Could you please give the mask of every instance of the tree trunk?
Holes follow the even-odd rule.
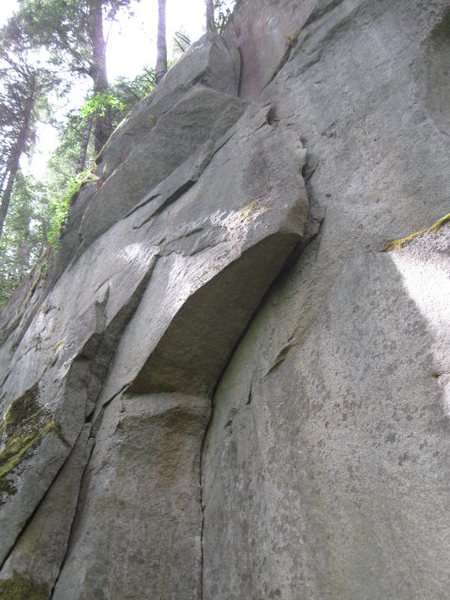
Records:
[[[154,76],[157,84],[167,72],[167,53],[166,30],[166,0],[158,0],[158,24],[157,47],[156,76]]]
[[[17,140],[11,152],[7,168],[8,174],[8,179],[6,187],[1,197],[0,214],[0,240],[2,235],[5,222],[17,173],[19,168],[20,159],[25,149],[30,130],[31,115],[35,105],[37,86],[36,75],[33,73],[30,78],[30,91],[25,106],[24,111],[23,120]]]
[[[8,176],[8,171],[6,167],[5,170],[1,175],[0,180],[0,196],[3,191],[4,187],[6,181]]]
[[[81,140],[81,149],[77,163],[76,170],[77,175],[85,170],[87,154],[89,143],[93,125],[93,115],[89,115],[86,121]]]
[[[28,217],[26,227],[26,234],[24,238],[20,242],[19,246],[16,260],[18,273],[20,279],[25,275],[26,275],[29,269],[31,261],[31,253],[33,245],[30,236],[30,219]]]
[[[215,31],[214,10],[214,0],[206,0],[206,22],[207,32],[211,32],[210,31],[214,32]]]
[[[104,0],[89,0],[89,35],[93,50],[90,74],[93,80],[93,91],[94,95],[106,94],[109,89],[106,66],[106,43],[104,38],[103,25],[103,16],[102,11]],[[96,115],[94,125],[95,151],[97,155],[100,152],[112,132],[112,117],[110,107],[106,108],[104,116]]]

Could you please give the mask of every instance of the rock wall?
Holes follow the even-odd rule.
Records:
[[[43,265],[0,313],[1,446],[0,455],[0,599],[262,599],[362,600],[443,600],[449,598],[449,379],[450,268],[448,63],[450,59],[450,15],[445,0],[303,0],[240,1],[223,40],[213,35],[202,38],[114,133],[98,159],[95,183],[86,184],[75,199],[57,257],[46,273]]]

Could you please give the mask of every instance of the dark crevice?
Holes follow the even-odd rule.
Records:
[[[76,515],[77,515],[79,502],[84,479],[85,472],[86,472],[95,443],[93,438],[89,437],[87,441],[87,445],[92,440],[89,451],[85,464],[82,475],[80,479],[80,484],[78,490],[77,500],[76,502],[71,525],[69,535],[67,539],[67,543],[65,553],[60,567],[59,572],[52,586],[50,594],[50,598],[52,598],[56,586],[66,563],[69,552],[71,538],[72,540],[75,525]]]
[[[271,106],[266,116],[266,121],[268,125],[276,127],[277,126],[279,122],[279,118],[278,118],[275,106]]]
[[[289,343],[285,346],[284,346],[275,359],[273,364],[263,377],[264,378],[268,376],[272,373],[283,363],[287,356],[290,349],[296,345],[297,344],[291,343]]]
[[[127,383],[121,387],[119,391],[115,393],[106,401],[102,405],[97,411],[93,411],[91,415],[87,418],[86,423],[93,423],[93,432],[92,430],[93,437],[95,437],[101,425],[104,413],[106,409],[116,398],[124,393],[128,389],[131,384]]]
[[[221,377],[220,376],[212,395],[209,418],[206,425],[200,448],[199,475],[199,491],[200,497],[201,517],[200,540],[200,600],[204,600],[204,539],[205,517],[204,513],[206,506],[203,491],[203,459],[205,446],[208,432],[212,422],[214,409],[213,405],[215,393]]]
[[[9,377],[11,372],[8,372],[0,383],[0,389],[3,389]],[[3,399],[3,394],[0,398],[1,399]]]
[[[125,215],[124,219],[128,218],[131,215],[151,202],[155,200],[160,197],[159,193],[155,194],[151,194],[151,195],[140,202],[135,206]]]
[[[278,125],[279,120],[276,115],[276,110],[274,106],[270,105],[269,104],[269,109],[266,114],[265,117],[264,122],[263,122],[255,129],[253,133],[255,133],[268,125],[274,127]]]
[[[237,50],[239,54],[240,60],[240,70],[238,78],[237,95],[239,97],[241,97],[242,86],[243,78],[243,58],[242,51],[240,47],[238,47]]]
[[[177,241],[181,239],[185,239],[190,237],[205,230],[205,226],[200,226],[195,228],[187,233],[177,237],[169,241]]]
[[[289,43],[278,65],[275,69],[272,75],[266,84],[263,89],[267,88],[275,79],[286,64],[288,61],[291,55],[292,51],[294,47],[291,43]]]
[[[184,183],[178,188],[167,198],[163,202],[155,211],[151,217],[156,216],[163,212],[167,207],[176,201],[192,187],[194,186],[198,179],[194,178],[190,179]]]
[[[228,131],[218,141],[213,139],[209,143],[209,147],[206,151],[205,156],[192,172],[191,177],[172,192],[153,213],[146,218],[143,222],[138,225],[133,227],[133,229],[139,229],[149,222],[153,218],[159,215],[169,206],[175,202],[197,183],[201,176],[217,153],[224,147],[235,133],[234,126],[231,126]],[[150,202],[158,198],[161,194],[158,193],[151,196],[149,199],[142,202],[130,211],[124,218],[126,218]]]
[[[102,407],[98,407],[98,401],[119,341],[124,331],[134,315],[147,288],[150,279],[160,257],[159,255],[155,255],[153,265],[150,265],[147,272],[132,294],[128,301],[119,311],[114,318],[109,324],[98,336],[97,349],[93,354],[94,357],[91,364],[91,378],[96,377],[100,383],[98,391],[95,398],[93,398],[94,407],[91,412],[86,415],[86,423],[94,423],[94,427]],[[118,395],[123,392],[128,385],[126,384],[103,405],[106,406]],[[98,375],[93,371],[98,371]]]
[[[192,250],[189,254],[190,257],[196,256],[198,254],[202,252],[207,249],[215,248],[216,247],[222,243],[222,241],[218,241],[217,243],[208,244],[204,246],[199,248],[196,250]]]
[[[103,346],[107,348],[106,354],[110,354],[107,364],[109,365],[121,334],[132,317],[141,299],[153,271],[154,264],[138,286],[128,302],[116,316],[107,328],[99,334],[93,334],[80,351],[79,355],[73,361],[72,366],[80,359],[85,351],[86,345],[91,346],[86,359],[90,363],[90,379],[98,376],[93,372],[101,367],[95,362],[101,362],[106,358],[94,350]],[[50,492],[54,483],[72,454],[83,429],[81,429],[76,441],[42,498],[22,528],[1,566],[2,567],[13,551],[19,539]],[[93,443],[83,471],[83,472],[70,533],[64,558],[58,577],[52,588],[52,595],[67,558],[74,529],[76,517],[79,509],[79,501],[85,474],[89,464],[93,447]],[[95,438],[94,410],[85,419],[85,424],[93,424],[90,440]],[[107,294],[103,301],[96,304],[96,309],[100,312],[104,311],[107,301]],[[100,419],[106,406],[128,386],[124,386],[121,390],[110,399],[102,408],[100,412]],[[107,372],[107,367],[103,369],[103,383]],[[107,343],[105,338],[110,334],[111,338]],[[91,354],[94,353],[94,358],[90,359]]]
[[[246,406],[249,406],[252,402],[253,398],[252,387],[252,382],[250,382],[250,386],[246,403]]]

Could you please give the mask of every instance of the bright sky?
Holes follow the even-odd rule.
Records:
[[[143,66],[154,66],[156,58],[157,4],[157,0],[134,0],[131,5],[134,12],[134,17],[122,12],[117,21],[111,25],[107,25],[108,41],[108,72],[111,82],[119,75],[132,77],[138,74]],[[205,17],[205,5],[204,0],[167,0],[167,34],[168,46],[170,55],[173,36],[178,31],[185,33],[194,41],[200,37],[204,31]],[[0,0],[0,26],[8,19],[17,7],[17,0]]]
[[[108,71],[111,82],[119,75],[135,76],[141,71],[143,66],[154,66],[156,61],[157,13],[157,0],[142,0],[138,3],[133,5],[135,16],[131,17],[124,15],[112,26],[108,41]],[[167,0],[167,38],[169,55],[171,53],[172,43],[175,32],[180,31],[187,34],[193,42],[203,34],[205,27],[205,5],[204,0]]]
[[[146,66],[155,66],[156,58],[157,0],[141,0],[132,2],[132,8],[135,14],[133,17],[124,13],[119,18],[112,26],[107,25],[108,41],[107,64],[109,78],[112,83],[120,74],[131,78],[135,76]],[[168,51],[170,56],[172,49],[172,40],[176,31],[180,31],[188,35],[193,42],[203,34],[205,26],[205,7],[204,0],[167,0],[167,35]],[[50,127],[43,125],[39,132],[38,150],[33,158],[31,167],[23,164],[26,171],[31,170],[36,177],[43,176],[47,160],[57,144],[57,132]],[[17,7],[17,0],[0,0],[0,26],[8,19]]]
[[[14,10],[16,8],[17,4],[16,0],[2,0],[0,4],[0,24],[3,24],[6,20],[11,14]]]

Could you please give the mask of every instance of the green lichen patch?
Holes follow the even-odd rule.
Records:
[[[0,427],[0,506],[4,501],[5,496],[13,495],[17,491],[12,479],[14,469],[20,465],[26,455],[30,453],[39,445],[46,434],[52,431],[63,443],[67,443],[64,439],[57,424],[53,419],[51,414],[40,405],[37,400],[38,394],[38,388],[37,384],[11,403],[3,419],[3,423]]]
[[[33,581],[24,577],[15,571],[12,578],[5,580],[0,580],[0,600],[48,600],[50,597],[50,592],[47,586]]]
[[[35,428],[36,424],[40,421],[44,411],[37,401],[38,393],[38,386],[36,383],[33,387],[26,391],[23,395],[11,402],[3,419],[3,423],[0,430],[8,437],[14,434],[18,428],[25,430],[31,430]]]
[[[6,496],[10,496],[14,495],[17,491],[17,489],[12,481],[7,477],[0,477],[0,506],[4,503],[1,499],[2,497]]]
[[[450,212],[436,221],[432,226],[410,234],[402,238],[397,239],[386,242],[383,248],[385,252],[398,250],[406,246],[413,240],[426,234],[431,233],[436,233],[445,223],[450,222]]]

